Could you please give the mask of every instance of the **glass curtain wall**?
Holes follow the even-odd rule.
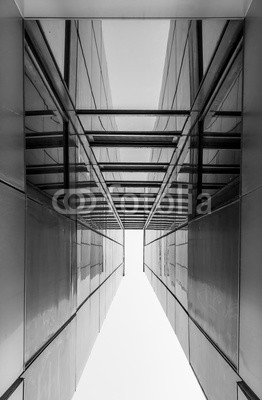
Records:
[[[207,397],[211,399],[237,399],[238,368],[239,272],[239,247],[240,241],[239,208],[242,116],[243,21],[187,21],[171,21],[159,108],[190,109],[190,116],[173,119],[157,120],[155,129],[167,132],[171,130],[178,132],[173,141],[175,148],[172,154],[164,149],[152,149],[152,161],[169,163],[153,209],[146,222],[144,233],[144,269],[163,307],[191,365]],[[156,179],[155,174],[150,173],[149,180]],[[211,365],[216,366],[215,375]]]
[[[111,96],[102,34],[101,21],[70,21],[42,20],[44,21],[25,21],[24,83],[25,87],[25,136],[26,146],[25,155],[27,192],[26,215],[26,273],[25,342],[24,359],[25,363],[24,382],[25,398],[34,400],[71,399],[93,345],[124,272],[123,256],[124,252],[123,231],[97,163],[95,155],[89,144],[93,131],[117,128],[113,117],[78,116],[77,109],[111,108]],[[109,161],[117,161],[118,154],[117,149],[110,153],[101,147],[98,155]]]

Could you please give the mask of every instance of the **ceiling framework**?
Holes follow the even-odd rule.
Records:
[[[228,21],[225,26],[214,55],[205,74],[202,66],[203,50],[199,44],[203,34],[200,21],[195,21],[189,24],[189,32],[184,47],[189,50],[195,66],[190,71],[190,82],[198,82],[196,91],[185,86],[184,91],[190,91],[190,108],[180,108],[174,104],[171,109],[162,108],[149,110],[101,108],[76,108],[71,96],[69,80],[59,72],[39,22],[26,21],[26,62],[25,69],[28,82],[43,89],[42,95],[50,101],[45,109],[33,104],[25,112],[27,164],[27,178],[31,184],[51,197],[58,193],[57,202],[62,206],[70,191],[70,206],[78,207],[78,215],[86,225],[96,229],[135,229],[170,230],[181,226],[194,216],[199,203],[198,196],[204,192],[214,196],[215,204],[220,204],[230,190],[234,195],[240,170],[238,156],[241,145],[241,110],[235,105],[227,106],[225,99],[241,73],[241,58],[243,31],[242,21]],[[110,127],[104,130],[86,129],[84,118],[99,119],[121,117],[125,116],[133,117],[154,116],[160,121],[164,118],[167,124],[160,129],[156,126],[153,131],[119,131]],[[152,150],[151,161],[134,160],[129,162],[120,159],[111,161],[99,159],[100,151],[120,149],[129,149]],[[48,131],[34,130],[35,123],[39,118],[50,123]],[[42,163],[35,163],[35,154],[49,154],[49,160]],[[223,128],[228,120],[235,121],[234,128],[229,130]],[[167,129],[167,125],[173,118],[179,129]],[[66,26],[70,35],[73,24],[69,20]],[[222,161],[229,159],[226,152],[230,152],[233,163]],[[217,125],[218,120],[222,131],[211,128]],[[81,157],[71,156],[78,152],[81,147]],[[166,154],[165,159],[161,162],[161,154]],[[69,41],[68,57],[71,58]],[[51,155],[57,157],[53,163]],[[80,189],[81,197],[76,195]],[[182,69],[184,59],[180,62]],[[52,129],[55,123],[56,130]]]

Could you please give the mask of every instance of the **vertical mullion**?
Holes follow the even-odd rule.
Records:
[[[71,21],[66,19],[65,24],[65,39],[64,62],[64,80],[69,90],[70,80],[70,61],[71,39]],[[65,190],[69,189],[70,180],[69,175],[69,161],[70,163],[69,156],[69,125],[68,121],[64,121],[63,126],[63,145],[64,167],[64,186]]]
[[[204,121],[202,120],[198,122],[198,155],[197,178],[197,196],[198,196],[202,193],[202,189],[203,157],[203,139]],[[197,38],[197,50],[198,70],[198,82],[200,86],[200,84],[203,78],[203,39],[202,20],[201,22],[200,20],[196,22]]]

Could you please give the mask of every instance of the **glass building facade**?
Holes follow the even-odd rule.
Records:
[[[260,208],[262,180],[260,174],[262,143],[260,131],[262,110],[261,48],[262,10],[259,0],[244,2],[210,6],[210,11],[177,9],[177,20],[164,1],[165,18],[171,19],[159,103],[157,109],[114,109],[103,37],[103,17],[111,16],[107,8],[76,19],[69,7],[67,17],[48,7],[45,16],[40,6],[38,15],[29,0],[15,2],[3,0],[0,6],[0,76],[0,212],[1,216],[0,239],[0,400],[67,400],[71,399],[115,293],[125,273],[124,254],[125,247],[124,232],[127,228],[144,230],[144,271],[156,293],[207,399],[214,400],[262,399],[262,325],[261,212]],[[155,117],[153,130],[144,130],[143,118]],[[153,5],[151,14],[136,8],[134,16],[152,17],[156,10]],[[130,129],[130,118],[136,118],[135,129]],[[123,123],[119,130],[118,119],[124,117]],[[42,19],[47,16],[62,19]],[[132,16],[128,10],[125,17]]]

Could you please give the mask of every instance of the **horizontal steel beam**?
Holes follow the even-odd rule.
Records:
[[[124,202],[114,202],[116,208],[126,207],[127,208],[129,207],[134,208],[134,206],[139,205],[139,207],[145,207],[146,205],[150,206],[154,203],[152,202],[137,202],[139,203],[133,202],[126,202],[122,201]],[[188,204],[187,202],[183,202],[172,201],[168,202],[161,202],[161,207],[170,207],[179,206],[184,207],[188,206]]]
[[[155,193],[141,193],[143,192],[138,193],[134,193],[118,192],[113,192],[115,193],[111,193],[112,198],[128,198],[132,200],[132,198],[145,199],[155,199],[157,194]],[[169,197],[163,197],[163,200],[176,198],[179,199],[188,199],[188,194],[175,193],[173,193],[168,196]]]
[[[188,217],[188,213],[181,213],[177,214],[171,215],[169,217],[168,213],[167,215],[157,215],[151,220],[154,221],[160,220],[169,221],[184,220],[185,217]]]
[[[218,137],[213,138],[212,136],[204,136],[202,140],[202,145],[204,149],[225,149],[240,150],[241,146],[241,139],[239,138],[235,138],[231,137],[227,138],[226,137],[216,138]]]
[[[132,188],[130,187],[139,188],[159,188],[162,182],[156,181],[158,182],[145,182],[139,181],[141,182],[123,181],[107,181],[107,185],[109,185],[113,188],[115,186],[120,186],[123,188]],[[46,190],[56,190],[64,188],[64,182],[49,182],[51,183],[39,184],[35,184],[39,189]],[[75,188],[89,189],[93,187],[96,188],[97,184],[94,182],[80,181],[75,183]],[[191,188],[192,184],[185,182],[172,182],[169,187],[172,189],[179,188]],[[202,188],[209,189],[218,189],[224,187],[226,183],[203,183]],[[136,195],[135,193],[131,195]]]
[[[106,181],[107,185],[113,188],[113,187],[128,188],[158,188],[162,185],[162,181],[128,181],[120,180],[122,181],[114,180],[116,181],[109,180],[111,181]],[[171,187],[172,188],[193,187],[191,186],[193,185],[188,182],[182,182],[179,181],[175,182],[171,182],[170,188]],[[134,195],[136,195],[135,192]]]
[[[116,206],[119,215],[124,214],[143,214],[143,215],[148,213],[150,209],[146,209],[143,207],[129,207],[131,208],[126,207],[122,207]],[[108,206],[108,208],[98,207],[90,208],[90,210],[88,206],[85,209],[84,207],[79,210],[80,215],[81,214],[94,214],[98,213],[102,214],[106,213],[111,212],[111,210]],[[170,209],[164,210],[161,211],[161,213],[177,211],[183,210],[187,210],[187,208],[180,207],[170,207]]]
[[[142,200],[144,199],[136,201],[127,201],[123,200],[119,201],[114,201],[114,206],[115,204],[116,209],[122,209],[124,206],[124,209],[132,209],[135,207],[139,209],[142,208],[149,207],[154,204],[154,200],[148,201]],[[96,207],[93,209],[99,209],[103,210],[109,207],[107,202],[105,201],[95,201],[95,199],[94,199],[90,202],[88,198],[84,199],[84,201],[82,201],[82,196],[85,196],[81,194],[81,198],[76,198],[71,200],[71,202],[75,202],[75,204],[86,205],[86,207]],[[178,201],[170,198],[170,201],[162,201],[160,205],[160,207],[173,207],[175,206],[186,207],[188,206],[188,202],[182,202],[182,199],[178,199]],[[58,197],[58,201],[63,201],[64,196]]]
[[[239,174],[240,172],[240,166],[236,165],[231,165],[223,164],[219,165],[219,164],[214,165],[210,164],[208,165],[203,165],[201,169],[203,174]],[[192,173],[197,172],[197,166],[192,166],[188,164],[184,164],[180,169],[180,173]]]
[[[145,215],[149,213],[149,210],[137,209],[134,209],[130,210],[122,210],[117,213],[120,215]],[[154,214],[157,215],[167,215],[171,216],[176,215],[176,213],[188,212],[188,208],[173,208],[170,210],[164,211],[159,211]]]
[[[132,202],[132,198],[136,197],[139,199],[147,199],[147,198],[151,199],[156,197],[156,193],[142,193],[144,192],[137,193],[117,192],[112,192],[111,195],[112,198],[120,200],[127,198]],[[96,192],[92,191],[93,192],[85,193],[81,193],[81,198],[91,199],[91,201],[96,201],[96,199],[102,199],[103,202],[105,198],[100,192]],[[182,198],[186,198],[189,196],[182,194],[172,194],[172,197]],[[59,196],[59,200],[63,200],[63,196]]]
[[[128,181],[120,180],[122,181],[114,180],[106,181],[107,185],[111,187],[115,187],[130,188],[134,187],[135,188],[158,188],[161,184],[163,182],[159,181],[153,181],[155,182],[149,181]]]
[[[163,214],[161,217],[158,213],[158,215],[154,215],[154,216],[151,221],[153,222],[157,220],[160,220],[164,218],[165,219],[170,219],[175,220],[173,219],[180,220],[178,219],[182,220],[189,215],[187,214],[189,213],[183,213],[185,214],[178,213],[180,214],[175,214],[169,217],[167,216],[169,215],[165,215],[165,218]]]
[[[201,136],[201,144],[204,149],[226,149],[239,150],[241,147],[241,138],[240,134],[234,133],[228,133],[212,132],[208,133],[204,132]],[[191,139],[191,143],[190,147],[193,149],[198,148],[199,144],[198,136],[193,135]]]
[[[79,115],[103,116],[159,116],[187,116],[191,113],[190,112],[189,110],[163,110],[155,109],[157,110],[145,109],[90,109],[79,109],[75,111]]]
[[[63,137],[64,135],[63,131],[49,131],[45,132],[41,131],[43,132],[26,132],[26,139],[31,139],[40,138],[46,138],[51,137],[49,138]]]
[[[64,189],[64,183],[62,182],[51,182],[49,183],[39,184],[35,184],[39,189],[46,190],[53,190]],[[95,182],[81,181],[77,182],[74,183],[75,187],[79,189],[84,189],[97,188],[98,186]]]
[[[38,149],[57,148],[62,148],[64,144],[64,140],[62,136],[59,136],[55,137],[44,137],[26,138],[26,149]]]
[[[215,112],[214,112],[213,116],[216,117],[225,117],[230,118],[230,117],[234,118],[236,117],[240,117],[242,116],[242,112],[240,111],[217,111]]]
[[[27,133],[26,136],[26,149],[35,149],[56,148],[60,148],[64,146],[64,137],[63,132],[43,132],[39,133]],[[73,140],[69,138],[69,147],[75,147],[76,145],[74,141]]]
[[[162,148],[171,148],[175,149],[176,148],[176,144],[174,143],[161,141],[160,139],[154,141],[150,140],[140,141],[120,141],[119,139],[114,141],[113,140],[107,141],[102,140],[104,141],[91,142],[89,143],[91,147],[139,147],[137,148],[144,147],[149,148],[153,147]]]
[[[117,137],[121,136],[126,137],[140,136],[165,137],[177,137],[181,136],[182,132],[180,131],[85,131],[85,134],[89,136],[100,137],[111,137],[109,136]]]
[[[170,164],[162,163],[99,163],[100,170],[103,172],[165,172]]]
[[[56,114],[56,112],[52,110],[33,110],[29,111],[25,111],[25,117],[33,117],[37,116],[46,117],[55,116]]]
[[[53,174],[64,173],[65,168],[64,164],[48,164],[44,165],[30,165],[26,167],[26,174],[29,175],[49,174]],[[73,164],[69,165],[69,171],[80,173],[84,172],[88,172],[87,166],[84,164],[78,164],[72,165]]]
[[[230,132],[232,131],[226,132],[218,132],[204,131],[202,135],[204,139],[205,138],[208,137],[212,138],[227,139],[232,138],[236,139],[240,139],[241,137],[241,133],[239,132]]]

